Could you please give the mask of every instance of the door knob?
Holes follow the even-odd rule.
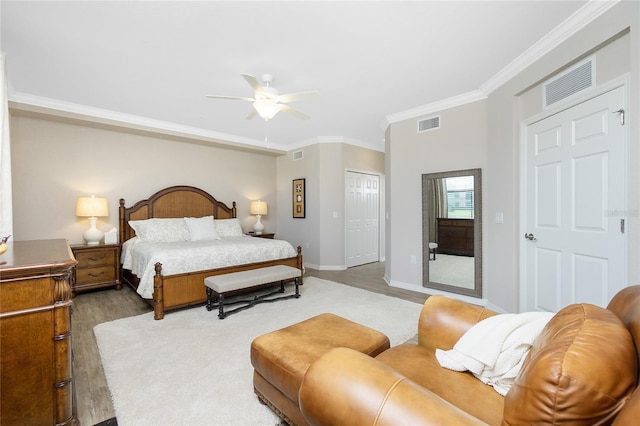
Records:
[[[527,239],[531,241],[538,241],[532,233],[525,233],[524,236]]]

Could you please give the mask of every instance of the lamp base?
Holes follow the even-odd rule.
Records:
[[[256,215],[257,220],[256,221],[253,228],[256,235],[261,235],[264,229],[264,225],[261,222],[261,215]]]
[[[101,230],[97,229],[96,224],[97,218],[93,217],[89,217],[90,227],[83,235],[87,245],[98,245],[102,239],[104,234]]]

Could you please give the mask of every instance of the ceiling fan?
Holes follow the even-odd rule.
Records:
[[[262,74],[263,87],[254,76],[247,74],[241,74],[244,78],[254,90],[254,98],[244,97],[225,96],[213,95],[206,95],[206,97],[212,98],[238,100],[253,102],[253,107],[251,113],[245,118],[251,119],[257,114],[266,121],[274,117],[280,111],[289,113],[301,119],[310,119],[308,115],[291,107],[286,103],[307,99],[312,99],[320,96],[319,91],[310,91],[279,95],[278,90],[270,86],[274,77],[269,74]]]

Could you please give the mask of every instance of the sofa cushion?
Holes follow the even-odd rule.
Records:
[[[501,424],[504,398],[491,387],[481,382],[468,372],[458,372],[441,367],[436,358],[433,350],[411,343],[405,343],[391,348],[376,356],[377,360],[385,364],[404,376],[467,413],[489,424]]]
[[[616,414],[622,407],[634,389],[637,370],[634,344],[630,334],[617,316],[608,310],[590,304],[576,304],[564,308],[552,318],[533,345],[524,363],[521,371],[505,398],[503,424],[557,424],[564,423],[593,425]]]

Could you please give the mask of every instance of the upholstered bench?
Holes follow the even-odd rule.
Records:
[[[300,269],[284,265],[275,265],[266,267],[207,277],[204,281],[206,287],[207,299],[206,307],[209,312],[214,309],[213,292],[218,294],[217,302],[218,312],[218,318],[223,319],[230,314],[253,306],[259,303],[270,302],[274,301],[300,297],[299,290],[299,281],[301,273]],[[244,300],[234,301],[233,303],[242,303],[242,306],[224,313],[225,294],[245,289],[250,289],[265,284],[280,282],[280,287],[279,291],[273,292],[248,300]],[[284,282],[291,279],[295,279],[295,293],[291,295],[267,299],[265,298],[277,293],[284,293]]]
[[[332,348],[347,347],[374,357],[390,347],[389,338],[382,333],[333,314],[325,313],[276,331],[258,337],[251,343],[251,361],[254,368],[254,390],[258,398],[290,425],[307,425],[299,409],[298,392],[307,369],[313,362]]]
[[[436,260],[436,251],[438,247],[438,243],[433,242],[429,242],[428,244],[429,250],[429,260]],[[431,255],[433,255],[433,258],[431,258]]]

